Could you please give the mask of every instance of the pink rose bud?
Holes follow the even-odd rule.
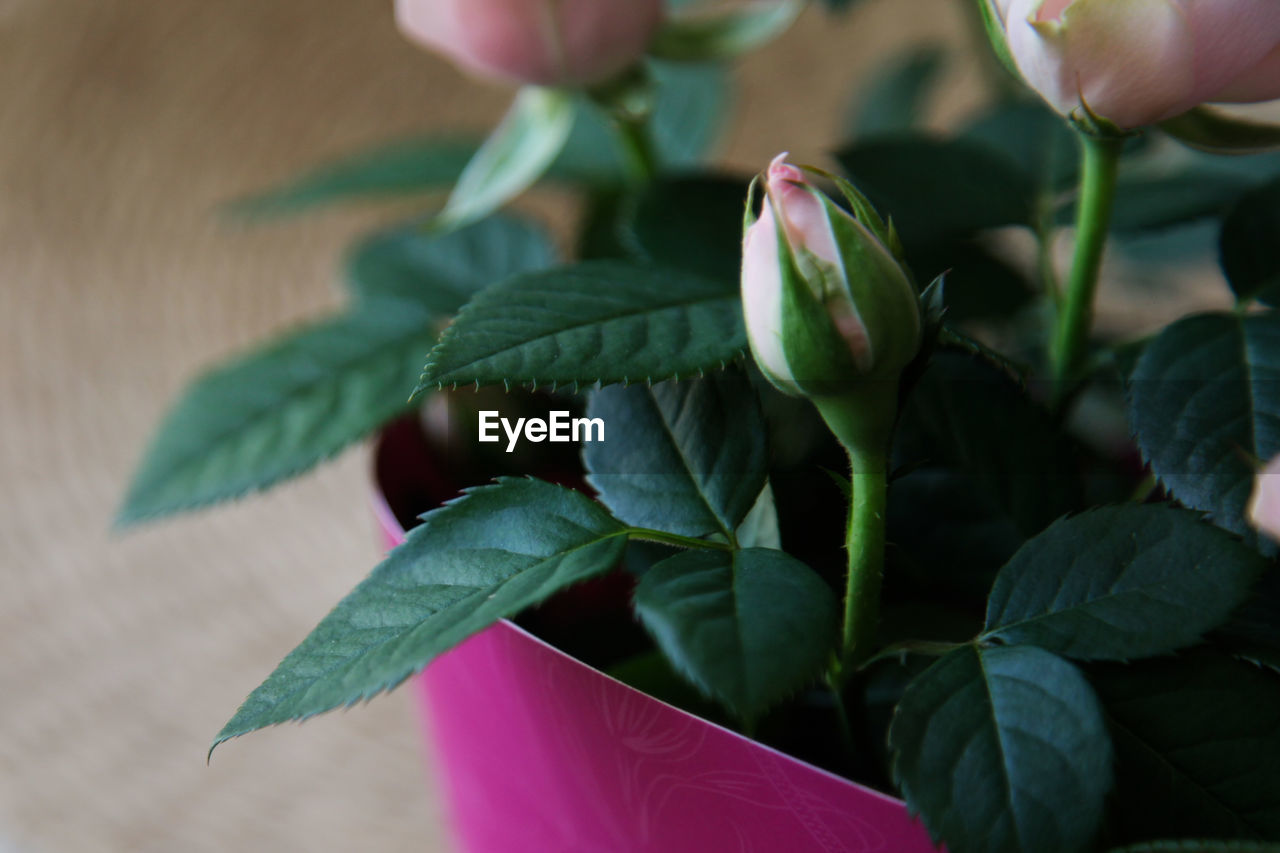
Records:
[[[809,395],[841,393],[848,382],[866,379],[894,379],[918,352],[921,341],[921,307],[915,288],[899,262],[872,229],[836,205],[809,182],[804,171],[786,162],[784,153],[773,161],[764,176],[765,199],[759,218],[745,228],[741,285],[745,317],[751,349],[764,375],[784,391]]]
[[[614,77],[641,58],[663,18],[663,0],[396,0],[397,25],[412,40],[444,55],[464,69],[478,75],[514,83],[553,86],[588,86]]]
[[[1136,128],[1169,119],[1208,101],[1256,102],[1280,98],[1280,3],[1275,0],[990,0],[1004,24],[1007,45],[1024,79],[1060,113],[1084,118],[1089,112],[1124,129]]]
[[[1253,493],[1249,503],[1248,512],[1251,523],[1259,530],[1280,542],[1280,457],[1276,457],[1269,462],[1257,476]]]

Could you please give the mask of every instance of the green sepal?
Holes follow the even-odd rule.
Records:
[[[1005,36],[1004,25],[990,0],[971,0],[977,5],[985,31],[994,53],[1002,66],[1011,74],[1020,79],[1021,75],[1011,52]]]

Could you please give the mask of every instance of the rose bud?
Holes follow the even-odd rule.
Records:
[[[1255,486],[1248,507],[1248,516],[1254,527],[1280,542],[1280,457],[1275,457],[1256,475]]]
[[[865,223],[842,209],[808,181],[804,171],[786,162],[784,153],[773,161],[763,177],[765,197],[759,217],[745,228],[741,284],[745,318],[751,349],[764,375],[783,391],[814,397],[842,394],[868,380],[892,390],[901,371],[919,352],[922,334],[921,304],[913,283],[884,241],[890,233],[866,205],[864,213],[877,221]]]
[[[1023,78],[1060,113],[1078,118],[1099,117],[1122,129],[1133,129],[1172,118],[1209,101],[1255,102],[1280,98],[1280,1],[1267,0],[990,0],[1004,27],[1007,47]]]
[[[396,16],[399,27],[410,39],[440,53],[471,73],[512,83],[551,86],[582,87],[606,81],[635,63],[644,53],[663,18],[663,0],[396,0]]]

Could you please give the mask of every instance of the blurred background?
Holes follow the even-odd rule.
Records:
[[[446,128],[483,132],[502,113],[511,92],[471,81],[397,37],[389,1],[305,0],[0,0],[0,650],[0,851],[448,850],[442,812],[407,691],[382,697],[367,706],[226,744],[206,767],[207,744],[243,698],[374,563],[380,553],[368,507],[367,448],[357,447],[318,472],[245,502],[116,536],[109,524],[146,439],[179,388],[204,365],[337,305],[338,257],[354,236],[420,208],[408,203],[352,204],[278,222],[246,223],[225,215],[225,202],[287,179],[305,168],[379,142]],[[931,104],[929,120],[944,125],[981,97],[981,71],[956,0],[868,1],[840,19],[810,9],[788,36],[740,64],[735,113],[717,160],[753,172],[781,149],[816,163],[836,144],[849,98],[888,55],[924,42],[949,46],[944,86]],[[573,215],[566,198],[547,193],[523,204],[554,222]]]

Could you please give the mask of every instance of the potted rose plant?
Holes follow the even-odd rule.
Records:
[[[970,5],[1003,69],[1002,97],[947,136],[920,131],[913,117],[940,65],[922,53],[888,70],[862,98],[852,140],[835,151],[836,173],[775,159],[754,181],[701,165],[726,82],[717,64],[780,35],[802,7],[798,1],[673,14],[657,3],[399,0],[401,29],[470,71],[522,85],[509,114],[483,143],[437,139],[398,144],[326,169],[246,206],[259,214],[360,194],[453,187],[440,211],[368,238],[348,258],[353,307],[198,379],[160,429],[120,513],[126,524],[238,496],[297,473],[387,423],[378,451],[379,511],[394,550],[249,697],[214,742],[368,699],[422,672],[462,840],[473,850],[884,850],[1021,851],[1280,850],[1280,584],[1275,573],[1280,487],[1266,462],[1280,455],[1280,159],[1280,130],[1203,104],[1280,98],[1280,8],[1271,0],[979,0]],[[1236,309],[1185,316],[1154,330],[1096,328],[1097,291],[1108,246],[1163,301],[1161,283],[1216,256]],[[541,227],[497,210],[543,179],[577,187],[586,199],[573,260],[558,258]],[[1070,262],[1054,252],[1074,224]]]

